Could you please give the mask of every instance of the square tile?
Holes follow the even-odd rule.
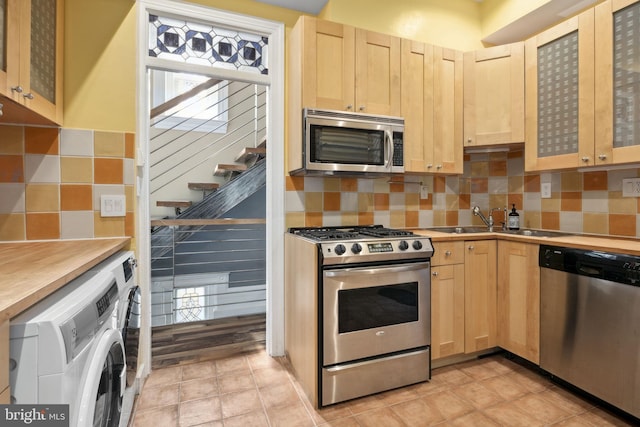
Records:
[[[94,211],[60,211],[61,227],[61,239],[73,239],[94,238]]]
[[[0,194],[3,194],[0,198],[0,214],[19,213],[25,212],[25,184],[21,183],[0,183]]]
[[[93,130],[69,129],[62,128],[60,134],[60,156],[67,156],[93,157],[94,153],[93,134]]]

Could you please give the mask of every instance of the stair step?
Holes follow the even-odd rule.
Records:
[[[169,207],[180,208],[189,207],[192,205],[192,201],[157,201],[155,206],[162,207]]]
[[[249,159],[258,156],[262,155],[262,156],[266,155],[266,148],[258,147],[245,147],[238,155],[235,159],[235,162],[242,163],[246,162]]]
[[[191,190],[212,191],[216,190],[219,188],[220,184],[216,183],[188,183],[188,188]]]
[[[243,172],[247,170],[247,166],[242,164],[218,164],[215,169],[214,176],[224,176],[230,173],[239,173]]]

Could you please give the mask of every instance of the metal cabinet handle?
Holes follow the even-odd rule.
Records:
[[[18,86],[11,87],[11,91],[14,92],[21,93],[23,92],[23,88],[22,87],[18,85]]]
[[[437,271],[433,271],[432,274],[435,278],[436,277],[438,276],[438,272]]]
[[[471,251],[475,249],[473,245],[472,245],[468,247],[468,250]]]
[[[445,256],[447,256],[447,257],[451,255],[451,251],[447,250],[446,252],[445,250]]]
[[[427,168],[430,169],[434,166],[431,164],[427,164]]]
[[[347,110],[351,110],[353,109],[353,105],[351,104],[347,105],[346,108]]]
[[[360,111],[364,111],[365,110],[365,106],[363,105],[362,104],[359,108]]]
[[[442,169],[443,165],[441,164],[440,164],[435,167],[439,170],[440,169]]]
[[[586,163],[589,162],[590,158],[586,156],[585,156],[581,158],[582,162]]]
[[[601,160],[605,160],[607,158],[606,154],[601,154],[597,157]]]
[[[470,137],[468,138],[467,139],[467,143],[469,143],[469,144],[473,142],[471,141],[473,141],[471,137]]]
[[[31,93],[26,93],[28,94],[23,94],[23,97],[27,99],[31,99],[30,100],[34,99],[34,95]]]

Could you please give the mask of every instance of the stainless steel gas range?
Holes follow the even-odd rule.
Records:
[[[430,259],[433,254],[433,247],[429,238],[415,235],[409,231],[384,228],[380,226],[290,228],[286,241],[286,338],[287,353],[298,378],[316,406],[323,406],[430,379]]]

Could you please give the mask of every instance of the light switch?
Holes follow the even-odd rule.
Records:
[[[429,190],[428,186],[424,185],[421,185],[420,188],[420,199],[428,199],[429,197]]]
[[[547,182],[543,182],[542,184],[541,182],[541,198],[551,198],[551,183]]]
[[[121,217],[126,215],[126,200],[124,195],[101,195],[101,217]]]

